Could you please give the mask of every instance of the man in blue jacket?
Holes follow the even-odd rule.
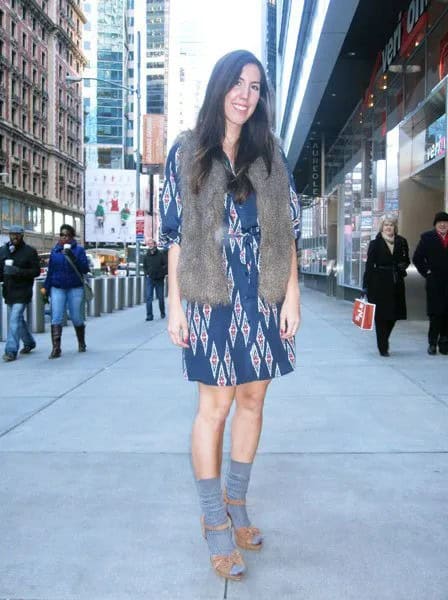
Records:
[[[36,343],[24,318],[24,313],[27,306],[32,300],[34,279],[40,274],[40,267],[38,255],[35,249],[24,242],[24,230],[21,226],[13,225],[9,231],[9,241],[0,250],[0,279],[3,283],[3,296],[8,308],[9,323],[5,351],[2,359],[6,362],[10,362],[16,360],[21,339],[23,343],[23,347],[20,353],[25,354],[29,353],[35,348]]]

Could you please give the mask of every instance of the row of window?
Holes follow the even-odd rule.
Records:
[[[57,235],[62,224],[69,224],[74,226],[76,232],[79,234],[81,227],[81,218],[68,213],[64,213],[60,211],[43,208],[18,201],[2,198],[0,201],[0,222],[2,230],[7,230],[13,225],[20,225],[24,227],[26,231],[38,234],[53,235]]]

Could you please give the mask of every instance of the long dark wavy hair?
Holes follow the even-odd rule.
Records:
[[[225,135],[226,125],[224,108],[225,96],[238,81],[244,66],[248,64],[255,64],[260,72],[260,96],[256,109],[250,118],[242,127],[233,173],[228,172],[228,191],[234,193],[237,201],[242,203],[254,189],[248,177],[248,168],[260,156],[263,160],[270,174],[274,149],[274,139],[271,129],[272,124],[271,97],[265,72],[261,63],[251,52],[244,50],[236,50],[225,55],[216,63],[208,83],[204,100],[198,116],[195,131],[198,141],[198,146],[194,160],[191,181],[193,193],[198,194],[201,188],[205,184],[211,169],[213,159],[224,160],[222,145]]]

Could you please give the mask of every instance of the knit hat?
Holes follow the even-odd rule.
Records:
[[[437,222],[443,221],[447,221],[448,223],[448,212],[437,212],[434,218],[433,226],[435,226]]]
[[[9,233],[24,234],[24,229],[22,226],[18,225],[12,225],[9,229]]]

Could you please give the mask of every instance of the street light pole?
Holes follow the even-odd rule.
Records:
[[[136,179],[135,183],[136,195],[136,211],[140,209],[140,183],[141,161],[141,87],[140,83],[141,63],[141,41],[140,32],[137,32],[137,79],[136,86],[132,87],[127,86],[102,78],[94,77],[68,76],[65,79],[67,83],[74,83],[89,80],[104,82],[111,86],[126,90],[128,93],[135,94],[137,106],[136,109],[136,120],[135,124],[136,130],[136,148],[135,165]],[[140,275],[140,240],[136,239],[136,275]]]
[[[140,30],[137,33],[137,81],[135,89],[137,104],[136,129],[136,158],[135,162],[136,166],[136,215],[141,206],[140,199],[140,191],[141,157],[140,149],[141,145],[141,88],[140,84],[141,66],[141,46]],[[136,276],[140,276],[140,239],[136,238]]]

